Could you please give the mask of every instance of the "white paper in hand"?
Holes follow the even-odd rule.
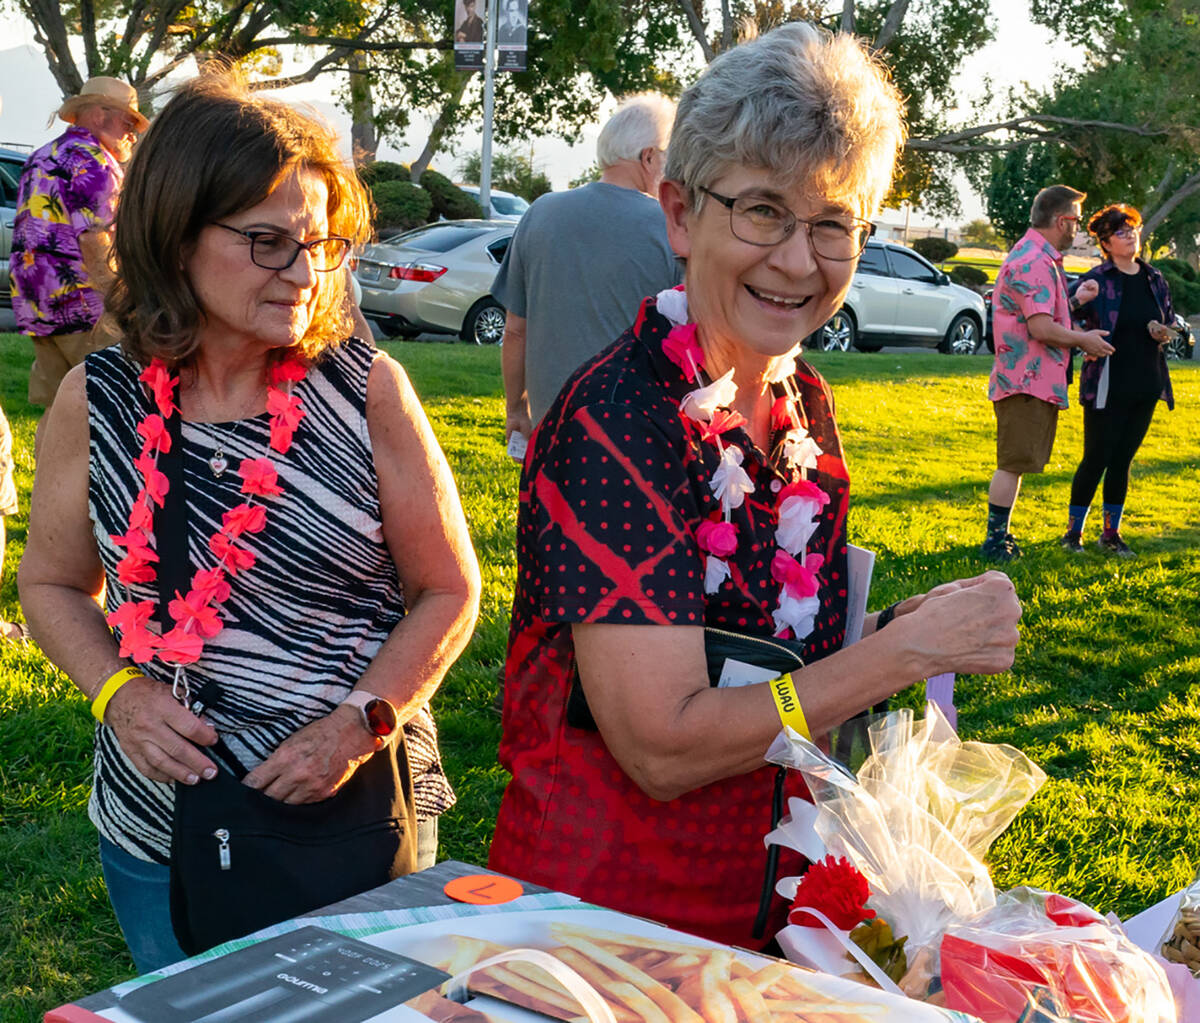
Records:
[[[514,459],[519,461],[523,461],[527,451],[528,441],[524,434],[518,431],[514,431],[509,437],[507,445],[507,454]]]

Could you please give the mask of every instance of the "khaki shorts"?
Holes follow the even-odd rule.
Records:
[[[997,425],[997,468],[1014,474],[1041,473],[1050,459],[1055,437],[1059,408],[1053,404],[1026,394],[1016,394],[993,402]]]
[[[83,333],[43,336],[33,336],[34,358],[29,380],[28,399],[31,404],[50,406],[64,377],[70,369],[82,362],[88,354],[106,347],[113,342],[100,331],[90,331]]]

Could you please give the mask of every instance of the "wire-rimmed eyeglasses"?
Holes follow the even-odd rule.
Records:
[[[250,260],[261,268],[279,271],[286,270],[292,266],[302,250],[308,252],[314,270],[321,272],[331,272],[341,267],[352,244],[350,239],[340,236],[333,236],[301,242],[285,234],[262,230],[244,230],[214,221],[214,225],[238,234],[250,240]]]
[[[820,257],[834,261],[848,261],[859,257],[876,227],[867,221],[843,213],[830,213],[811,218],[800,218],[787,208],[763,197],[752,195],[734,197],[724,196],[701,185],[702,191],[728,208],[730,215],[730,228],[736,238],[749,244],[764,247],[776,246],[790,237],[798,223],[804,224],[814,251]]]

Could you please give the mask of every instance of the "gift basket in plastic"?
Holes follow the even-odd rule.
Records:
[[[1020,889],[998,897],[983,859],[990,846],[1044,783],[1045,773],[1012,746],[961,741],[940,710],[931,703],[922,722],[906,709],[879,717],[868,728],[870,754],[855,776],[797,733],[786,729],[771,747],[767,759],[802,772],[812,795],[812,804],[792,799],[787,816],[766,840],[800,850],[814,865],[803,877],[781,880],[778,891],[794,902],[790,925],[777,937],[790,959],[831,973],[858,976],[881,987],[972,1014],[989,1023],[1036,1020],[1040,1023],[1165,1023],[1176,1020],[1175,1004],[1161,966],[1091,909],[1061,896]]]

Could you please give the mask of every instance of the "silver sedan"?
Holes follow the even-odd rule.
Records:
[[[357,257],[352,271],[362,290],[361,308],[365,316],[373,320],[391,337],[413,337],[425,332],[459,335],[465,341],[480,344],[496,344],[502,341],[505,311],[491,294],[492,284],[516,225],[478,220],[463,220],[432,223],[368,247]]]

